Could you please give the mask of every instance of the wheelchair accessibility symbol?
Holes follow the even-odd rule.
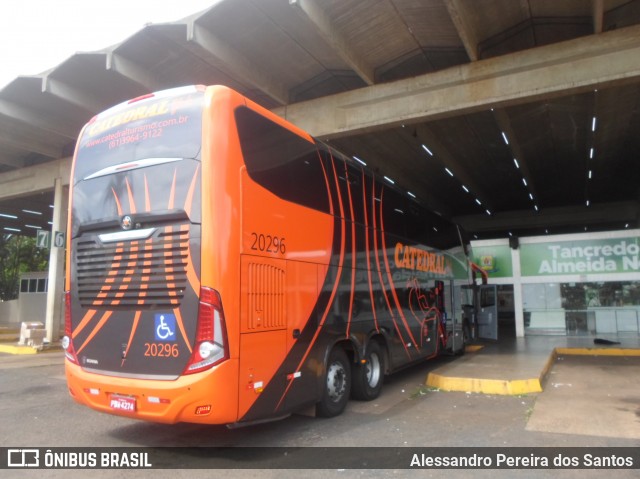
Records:
[[[155,340],[160,341],[176,341],[176,320],[175,315],[166,313],[155,314]]]

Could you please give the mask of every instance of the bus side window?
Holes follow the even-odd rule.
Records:
[[[333,162],[338,180],[338,185],[340,189],[340,193],[344,207],[344,213],[345,219],[364,225],[364,207],[362,185],[362,170],[350,164],[348,159],[341,154],[332,149],[324,148],[320,147],[325,159],[325,165],[329,165]]]
[[[416,238],[421,244],[428,244],[428,240],[426,230],[428,226],[428,220],[425,216],[423,211],[418,204],[411,200],[407,200],[407,204],[406,221],[407,237],[412,238]]]
[[[382,204],[384,224],[377,224],[380,229],[384,228],[385,232],[403,237],[406,236],[405,225],[408,219],[408,204],[401,194],[393,188],[387,186],[379,183],[378,188],[383,187],[376,192],[376,202],[379,198]]]
[[[340,193],[344,207],[344,216],[346,220],[353,221],[350,205],[350,197],[352,197],[351,186],[349,183],[345,162],[341,155],[338,154],[334,151],[332,151],[333,161],[336,169],[336,173],[338,180],[338,185],[340,189]]]
[[[363,178],[363,174],[361,169],[353,165],[346,164],[347,176],[351,195],[353,210],[353,221],[363,225],[365,224],[364,213]]]
[[[456,227],[438,215],[434,213],[418,208],[418,212],[412,217],[418,220],[413,223],[408,223],[412,229],[410,236],[419,238],[422,243],[438,249],[444,250],[455,247],[460,245],[460,239]]]
[[[234,111],[243,155],[249,177],[282,199],[327,213],[330,211],[327,187],[320,157],[315,145],[246,107],[241,107]]]
[[[495,290],[496,289],[486,288],[481,290],[481,297],[480,306],[483,308],[492,306],[496,305]]]

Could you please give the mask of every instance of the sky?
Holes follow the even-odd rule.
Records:
[[[0,90],[18,76],[39,74],[57,65],[75,53],[95,51],[121,42],[149,23],[159,23],[175,21],[205,9],[214,4],[219,0],[178,0],[172,1],[150,0],[111,0],[105,3],[89,0],[3,0],[0,4]]]

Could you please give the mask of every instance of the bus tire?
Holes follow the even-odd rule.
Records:
[[[349,399],[351,387],[351,369],[349,360],[343,349],[336,347],[331,352],[328,359],[323,384],[322,399],[316,406],[316,415],[323,417],[332,417],[340,415],[344,410]]]
[[[377,398],[380,394],[383,384],[385,368],[385,364],[384,355],[381,347],[377,341],[371,341],[364,356],[364,363],[361,362],[354,367],[352,389],[352,395],[355,399],[369,401]]]

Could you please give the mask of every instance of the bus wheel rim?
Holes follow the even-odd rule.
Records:
[[[367,384],[372,388],[376,387],[380,380],[381,372],[380,359],[378,355],[374,353],[370,357],[367,363],[366,368],[366,376]]]
[[[346,371],[342,364],[338,362],[334,362],[329,367],[327,374],[327,390],[329,396],[333,402],[338,402],[344,395],[347,387],[346,380]]]

